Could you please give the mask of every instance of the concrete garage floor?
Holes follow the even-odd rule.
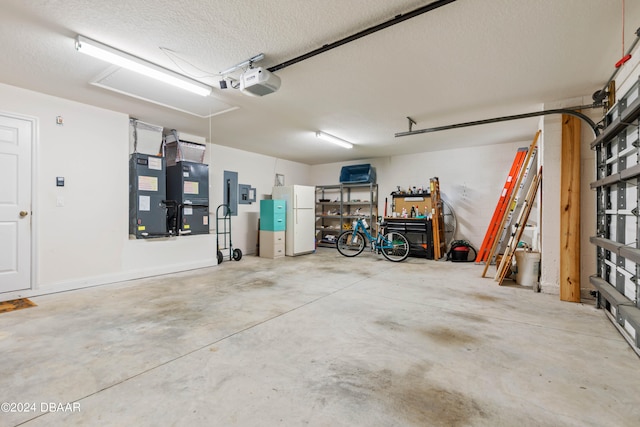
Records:
[[[1,426],[454,426],[640,426],[640,360],[601,312],[589,304],[561,303],[556,296],[517,287],[500,287],[490,279],[480,279],[482,266],[411,258],[397,265],[369,252],[351,260],[326,247],[311,255],[271,260],[250,256],[212,268],[33,298],[38,307],[0,314],[1,401],[30,405],[29,412],[0,412]]]

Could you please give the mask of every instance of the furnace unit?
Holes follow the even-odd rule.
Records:
[[[209,186],[208,165],[200,163],[185,161],[177,161],[174,165],[167,167],[167,199],[177,202],[175,208],[169,208],[169,222],[177,224],[177,234],[209,234],[209,201],[208,196]]]
[[[133,153],[130,157],[130,201],[129,234],[138,238],[164,237],[170,235],[167,231],[167,218],[166,191],[165,159],[161,157],[139,153]]]

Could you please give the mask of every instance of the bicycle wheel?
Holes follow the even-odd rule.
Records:
[[[359,255],[364,249],[366,242],[364,235],[358,231],[354,237],[353,230],[348,230],[341,233],[338,238],[336,243],[336,247],[339,252],[344,256],[349,257],[353,257]]]
[[[389,232],[384,237],[382,241],[382,246],[381,250],[384,257],[390,261],[397,262],[405,260],[409,254],[409,243],[406,237],[400,233],[396,232]]]

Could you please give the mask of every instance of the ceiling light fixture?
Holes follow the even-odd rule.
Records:
[[[206,96],[210,95],[212,91],[211,87],[202,83],[129,54],[78,34],[76,41],[76,49],[80,52],[146,76],[202,96]]]
[[[347,149],[349,149],[353,148],[353,144],[349,142],[329,134],[325,133],[326,132],[317,131],[316,133],[316,137],[332,143]]]

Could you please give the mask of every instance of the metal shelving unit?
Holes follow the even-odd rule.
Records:
[[[590,282],[597,290],[597,306],[605,310],[609,318],[640,356],[640,171],[640,79],[632,87],[608,112],[605,118],[605,130],[591,143],[591,147],[596,153],[596,180],[589,185],[595,190],[597,210],[596,234],[589,239],[597,248],[597,274],[590,277]]]
[[[353,221],[358,218],[365,218],[372,226],[377,219],[378,184],[373,183],[355,183],[353,184],[343,184],[316,186],[316,241],[319,246],[335,246],[335,241],[330,236],[336,237],[345,229],[350,228]]]

